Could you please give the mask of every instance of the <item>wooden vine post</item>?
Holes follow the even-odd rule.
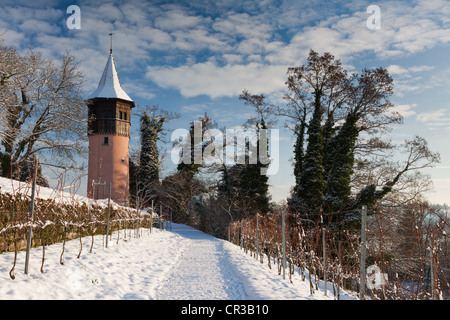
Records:
[[[38,169],[39,163],[39,161],[36,157],[35,162],[34,173],[32,186],[31,197],[29,215],[29,224],[27,238],[26,254],[25,261],[25,268],[24,272],[28,275],[29,271],[29,256],[31,248],[32,232],[32,226],[34,218],[34,205],[35,191],[37,176]]]

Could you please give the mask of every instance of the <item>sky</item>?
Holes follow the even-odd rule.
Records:
[[[241,126],[254,112],[238,98],[244,89],[254,94],[264,94],[271,103],[283,105],[287,67],[303,65],[311,48],[319,53],[330,52],[351,72],[358,72],[365,68],[383,67],[388,69],[394,80],[394,95],[390,98],[404,118],[404,123],[389,132],[389,139],[395,144],[418,135],[424,137],[432,150],[441,153],[441,163],[423,172],[430,175],[434,183],[434,191],[427,194],[429,201],[450,204],[450,2],[445,0],[407,1],[380,1],[264,0],[260,1],[238,0],[211,1],[203,0],[176,1],[60,0],[0,0],[0,32],[6,31],[5,42],[24,52],[29,47],[42,51],[45,57],[59,58],[67,51],[74,55],[86,77],[85,91],[87,95],[96,89],[108,57],[110,46],[109,32],[113,32],[113,52],[122,87],[139,107],[159,105],[162,109],[179,113],[181,117],[169,123],[169,129],[188,128],[190,123],[206,112],[223,128],[235,128]],[[294,182],[292,162],[294,137],[281,120],[274,128],[279,129],[279,155],[280,167],[277,174],[270,176],[270,192],[274,201],[286,199]],[[66,9],[73,4],[80,8],[80,29],[70,29],[66,23],[74,13]],[[131,150],[139,148],[139,123],[135,115],[132,122]],[[169,160],[164,163],[163,173],[169,175],[174,165]],[[370,5],[376,5],[380,11],[367,10]]]

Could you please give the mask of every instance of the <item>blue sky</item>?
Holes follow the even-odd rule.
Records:
[[[327,51],[339,58],[348,70],[357,72],[366,67],[387,67],[395,81],[395,93],[391,100],[404,117],[404,124],[389,133],[389,137],[395,144],[419,134],[427,139],[432,150],[440,152],[442,161],[434,168],[426,171],[433,178],[435,191],[427,195],[432,202],[449,203],[450,183],[450,3],[444,0],[420,1],[305,1],[291,0],[237,1],[233,0],[217,1],[144,1],[44,0],[36,1],[14,0],[0,0],[0,32],[6,30],[5,41],[23,51],[29,46],[42,51],[46,57],[59,57],[68,50],[77,58],[86,77],[86,92],[90,93],[96,88],[109,53],[109,32],[114,31],[114,55],[122,86],[137,105],[158,105],[164,109],[181,113],[181,118],[171,123],[170,128],[185,128],[202,113],[207,112],[221,127],[230,128],[242,125],[253,112],[239,100],[238,96],[245,88],[254,94],[264,94],[272,103],[281,104],[287,67],[302,65],[311,48],[321,53]],[[273,200],[285,199],[294,181],[290,159],[293,155],[293,135],[280,124],[280,172],[270,178]],[[68,5],[78,5],[81,10],[81,29],[69,30],[65,24],[69,16],[66,12]],[[376,5],[380,8],[381,28],[374,30],[367,28],[366,22],[371,14],[366,12],[368,5]],[[137,119],[132,118],[131,148],[136,148],[139,140]],[[173,166],[169,161],[164,164],[165,173],[169,173]]]

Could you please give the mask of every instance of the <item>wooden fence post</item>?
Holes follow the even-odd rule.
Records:
[[[323,256],[324,274],[324,295],[327,296],[327,267],[326,248],[326,242],[325,240],[326,232],[323,219],[323,216],[321,215],[322,230],[322,234]]]
[[[34,169],[35,169],[32,186],[29,215],[29,223],[27,239],[26,253],[25,262],[25,268],[24,272],[28,275],[29,263],[29,257],[31,248],[32,234],[32,226],[34,218],[34,205],[35,191],[37,175],[38,171],[39,161],[36,157],[35,161],[34,165],[35,165]]]
[[[282,209],[282,243],[283,265],[283,279],[285,279],[286,260],[286,246],[285,227],[285,211],[286,210]]]
[[[362,208],[361,229],[361,250],[360,271],[360,300],[364,300],[365,298],[365,283],[366,279],[365,275],[366,271],[365,267],[366,253],[366,227],[367,209],[365,205],[363,205]]]
[[[108,243],[109,229],[110,211],[110,207],[111,193],[111,181],[109,184],[109,192],[108,203],[107,216],[106,233],[106,248],[108,247]]]

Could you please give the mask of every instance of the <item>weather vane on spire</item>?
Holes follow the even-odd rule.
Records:
[[[112,32],[110,33],[109,34],[110,38],[111,36],[110,52],[112,55],[112,42],[113,34],[115,33]]]

